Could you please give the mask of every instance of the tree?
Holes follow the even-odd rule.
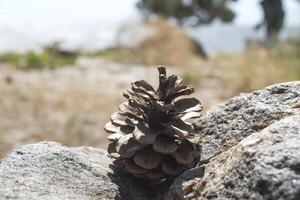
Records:
[[[282,28],[283,24],[284,17],[285,13],[283,9],[282,0],[262,0],[261,2],[261,6],[263,10],[264,15],[264,19],[263,22],[256,27],[257,28],[264,26],[266,27],[266,33],[267,39],[272,40],[276,40],[278,36],[278,34]]]
[[[224,22],[230,22],[235,18],[235,13],[229,8],[229,3],[237,0],[140,0],[138,7],[146,17],[152,14],[160,15],[165,17],[172,18],[176,19],[180,25],[186,24],[191,25],[197,26],[201,24],[210,23],[214,20],[218,18]],[[264,14],[263,22],[256,26],[256,28],[264,27],[266,28],[267,38],[276,38],[283,25],[284,18],[285,14],[282,3],[282,0],[261,0],[261,6],[263,10]],[[300,2],[300,0],[296,1]]]
[[[237,1],[235,0],[176,0],[142,0],[138,3],[138,7],[142,12],[146,16],[150,16],[148,15],[154,14],[169,18],[174,18],[181,24],[198,25],[212,22],[214,19],[218,18],[225,22],[229,22],[233,20],[235,16],[234,12],[227,6],[227,1]]]

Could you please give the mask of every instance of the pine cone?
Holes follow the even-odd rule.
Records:
[[[175,177],[184,170],[193,167],[198,159],[200,159],[200,143],[198,135],[194,135],[194,127],[191,122],[200,117],[200,113],[202,109],[202,104],[196,98],[183,98],[174,100],[180,96],[193,94],[194,90],[191,86],[185,86],[181,84],[181,80],[177,76],[173,75],[167,77],[165,67],[159,67],[159,86],[156,91],[145,80],[137,81],[132,83],[132,89],[124,92],[124,96],[128,100],[119,106],[119,111],[111,115],[111,122],[107,123],[104,130],[110,134],[108,138],[110,142],[108,149],[108,153],[114,160],[114,164],[120,167],[130,174],[152,180],[159,180],[170,177]]]

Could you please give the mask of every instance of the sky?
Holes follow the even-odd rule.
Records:
[[[254,25],[261,20],[262,16],[262,14],[261,9],[259,4],[260,0],[240,0],[239,3],[233,3],[232,5],[234,9],[237,12],[237,16],[235,20],[235,23],[239,25],[247,25],[252,26]],[[295,0],[283,0],[283,3],[286,14],[285,24],[288,26],[299,26],[300,24],[300,3],[299,3]]]
[[[0,22],[14,23],[27,22],[33,22],[37,24],[54,23],[69,23],[73,21],[83,22],[86,21],[99,21],[102,23],[118,23],[132,19],[138,15],[135,6],[137,0],[0,0]],[[260,20],[261,16],[260,8],[258,4],[259,0],[241,0],[237,3],[233,3],[232,6],[237,12],[238,16],[235,21],[236,24],[241,25],[254,25]],[[297,0],[283,0],[285,8],[287,12],[286,23],[288,25],[293,25],[300,24],[300,4],[295,1]]]
[[[63,41],[63,47],[72,49],[79,48],[93,51],[111,46],[116,41],[118,28],[123,24],[131,24],[139,19],[139,14],[135,6],[138,0],[0,0],[0,51],[25,51],[33,49],[37,49],[46,44],[56,41]],[[241,48],[244,41],[248,37],[251,30],[257,23],[261,22],[262,14],[259,4],[259,0],[239,0],[238,3],[232,3],[232,8],[236,11],[237,16],[233,24],[244,27],[248,27],[248,29],[240,33],[242,39],[238,41],[234,38],[230,39],[231,34],[237,35],[236,30],[228,29],[228,24],[224,29],[220,29],[220,24],[215,23],[210,26],[218,26],[213,28],[206,26],[201,26],[201,33],[196,33],[196,38],[200,36],[199,40],[206,41],[216,41],[216,47],[225,46],[232,43],[232,39]],[[293,0],[283,0],[286,13],[285,26],[300,26],[300,4]],[[228,31],[227,37],[221,41],[228,42],[221,45],[219,40],[219,32]],[[209,46],[213,42],[209,42]]]

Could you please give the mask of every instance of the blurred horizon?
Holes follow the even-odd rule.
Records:
[[[61,1],[55,0],[30,0],[26,1],[14,0],[0,0],[0,52],[11,51],[23,52],[30,50],[38,50],[44,45],[56,41],[62,41],[62,48],[69,49],[81,49],[89,51],[97,51],[114,45],[119,27],[125,24],[136,24],[141,17],[135,6],[137,0],[126,0],[120,1],[114,0],[108,1],[86,0],[78,0],[74,1],[68,0]],[[258,4],[259,0],[242,0],[237,3],[234,3],[230,6],[236,11],[237,16],[233,23],[223,24],[217,20],[213,23],[208,25],[204,25],[192,30],[189,27],[187,32],[202,44],[209,54],[218,53],[236,53],[244,50],[244,44],[247,39],[263,39],[263,31],[254,31],[253,27],[261,21],[262,17],[261,9]],[[284,7],[286,11],[285,25],[280,38],[286,38],[298,32],[300,25],[300,5],[293,0],[284,0]],[[225,33],[228,37],[222,39],[218,38],[220,33]],[[237,36],[231,37],[233,32]]]

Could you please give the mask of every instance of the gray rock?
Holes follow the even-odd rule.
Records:
[[[53,142],[42,142],[37,144],[27,145],[15,150],[5,157],[0,164],[0,199],[12,199],[33,200],[37,199],[50,200],[78,200],[94,200],[131,199],[145,199],[145,191],[136,184],[134,179],[125,174],[110,167],[111,162],[107,157],[104,151],[93,148],[84,147],[80,148],[69,148]]]
[[[300,115],[295,115],[278,121],[262,131],[254,133],[243,140],[229,150],[212,159],[208,164],[186,172],[172,184],[169,194],[169,199],[204,199],[237,200],[241,199],[260,200],[268,199],[271,200],[296,200],[300,199]],[[190,175],[194,178],[184,179]]]
[[[135,200],[152,199],[161,199],[161,195],[167,193],[165,200],[183,199],[281,199],[296,200],[300,199],[300,81],[271,86],[265,89],[248,94],[242,94],[224,103],[218,105],[206,113],[196,125],[197,129],[203,140],[202,160],[196,168],[186,171],[170,185],[167,181],[164,185],[149,185],[118,170],[112,166],[104,151],[93,148],[84,147],[78,148],[69,148],[53,142],[45,142],[24,146],[13,151],[0,162],[0,199],[58,199],[78,199],[85,200],[102,199],[106,200],[119,199],[131,199]]]
[[[201,159],[204,160],[208,159],[213,156],[230,148],[239,142],[239,141],[253,133],[261,130],[273,123],[285,117],[300,113],[300,81],[296,81],[294,82],[282,83],[265,88],[265,89],[248,94],[242,94],[214,107],[207,112],[203,116],[196,125],[197,131],[201,134],[203,141],[202,151],[203,151]]]

